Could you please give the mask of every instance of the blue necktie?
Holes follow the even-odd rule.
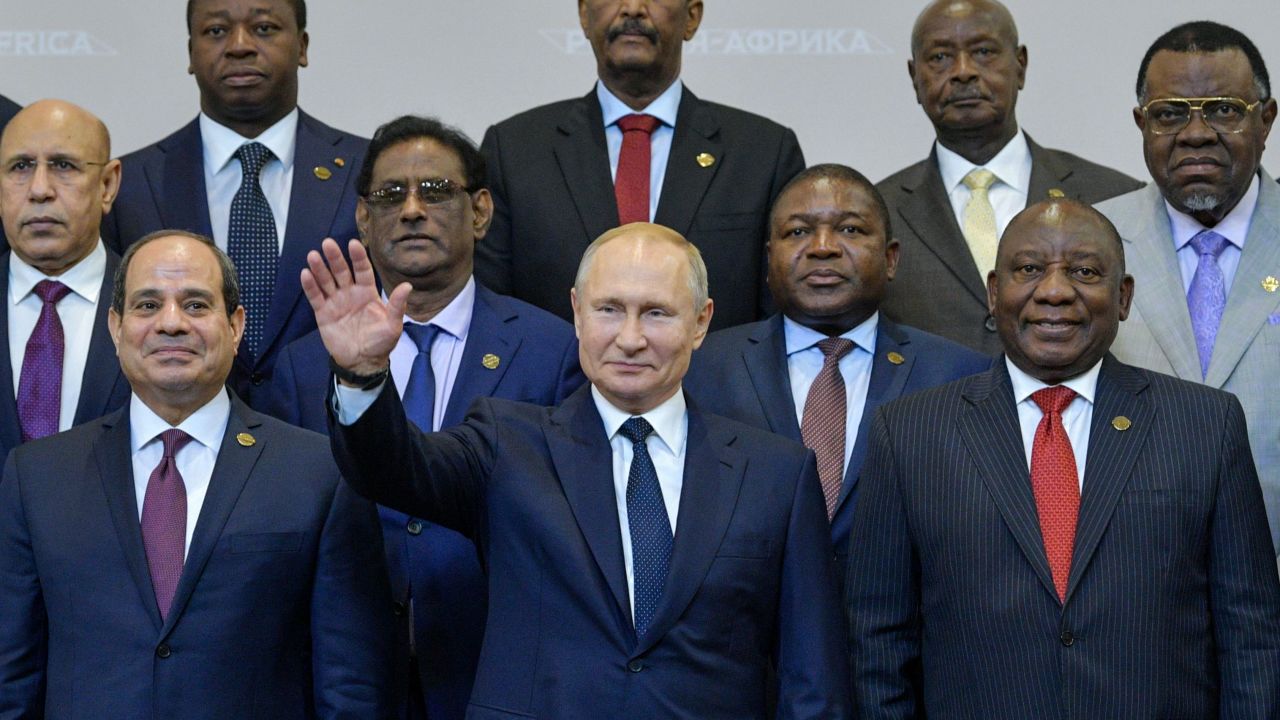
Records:
[[[1198,256],[1198,263],[1188,291],[1188,304],[1202,372],[1202,378],[1206,376],[1212,355],[1217,333],[1226,302],[1226,281],[1217,259],[1227,245],[1226,238],[1210,230],[1203,230],[1189,241]]]
[[[431,347],[440,329],[434,325],[424,325],[405,322],[404,329],[418,349],[418,354],[414,359],[403,397],[403,403],[408,419],[425,432],[433,432],[435,379],[430,360]]]
[[[263,165],[273,157],[271,150],[256,141],[241,146],[233,155],[242,163],[242,182],[231,203],[227,253],[237,270],[241,292],[241,301],[246,310],[246,323],[244,340],[250,353],[256,358],[259,352],[276,277],[279,250],[274,216],[260,185],[259,177]]]
[[[633,565],[634,599],[634,623],[637,639],[647,632],[662,595],[669,567],[673,543],[673,534],[657,475],[645,441],[654,428],[643,417],[632,417],[623,424],[619,432],[633,443],[633,456],[630,468],[626,493],[627,514],[630,534]]]

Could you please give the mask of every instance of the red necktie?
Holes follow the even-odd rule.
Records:
[[[652,132],[659,126],[660,120],[653,116],[641,114],[630,114],[619,119],[617,124],[624,134],[615,179],[615,192],[619,214],[619,225],[635,222],[649,222],[651,149],[650,144]]]
[[[846,385],[838,365],[841,358],[854,349],[855,343],[847,338],[835,337],[819,341],[817,345],[824,355],[823,366],[811,385],[804,406],[801,428],[803,443],[815,451],[817,459],[818,472],[826,503],[828,518],[832,518],[840,491],[844,469],[847,417]]]
[[[160,462],[151,474],[146,488],[141,516],[141,529],[155,596],[162,620],[166,620],[184,566],[187,514],[187,499],[184,481],[176,465],[175,454],[193,438],[182,430],[170,429],[162,432],[163,454]]]
[[[1073,449],[1064,427],[1061,413],[1076,396],[1075,392],[1064,386],[1055,386],[1036,391],[1031,397],[1044,413],[1034,436],[1031,464],[1031,483],[1038,511],[1046,554],[1059,598],[1064,602],[1070,572],[1080,501],[1080,489]]]

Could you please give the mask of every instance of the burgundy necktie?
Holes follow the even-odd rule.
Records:
[[[55,305],[70,292],[70,288],[57,281],[41,280],[32,290],[43,302],[39,317],[26,345],[19,384],[17,403],[23,442],[53,434],[58,431],[61,405],[61,385],[65,344],[64,331]]]
[[[160,434],[163,445],[163,457],[150,476],[144,498],[141,522],[143,541],[156,599],[162,620],[166,619],[182,572],[184,562],[187,518],[187,501],[185,484],[176,464],[175,454],[193,438],[179,429],[169,429]]]
[[[805,445],[814,450],[829,520],[833,516],[841,487],[844,468],[847,419],[846,386],[838,364],[841,358],[854,349],[855,343],[847,338],[835,337],[819,341],[817,345],[824,355],[823,366],[810,387],[804,406],[801,427],[802,438]]]
[[[1064,386],[1055,386],[1036,391],[1031,397],[1044,413],[1034,436],[1031,463],[1031,482],[1039,516],[1044,546],[1059,599],[1064,601],[1070,572],[1080,501],[1080,489],[1073,449],[1064,427],[1061,413],[1076,396],[1075,392]]]
[[[656,117],[642,114],[630,114],[619,119],[617,124],[624,134],[615,179],[615,192],[619,214],[619,225],[635,222],[649,222],[651,162],[651,135],[661,122]]]

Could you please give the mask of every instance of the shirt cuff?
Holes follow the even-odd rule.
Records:
[[[334,377],[335,392],[333,396],[333,411],[339,424],[345,426],[351,425],[358,421],[362,416],[375,401],[385,385],[386,381],[370,389],[360,389],[342,385]]]

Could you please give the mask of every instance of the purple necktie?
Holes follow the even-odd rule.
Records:
[[[43,302],[39,317],[27,343],[20,377],[17,404],[24,442],[58,432],[61,404],[61,384],[65,343],[63,328],[55,305],[70,292],[70,288],[57,281],[41,280],[33,291]]]
[[[182,571],[184,562],[187,514],[187,502],[185,484],[176,464],[175,454],[193,438],[179,429],[169,429],[160,434],[163,444],[163,457],[150,476],[145,493],[141,521],[142,536],[155,596],[162,620],[166,620]]]
[[[1187,294],[1188,306],[1202,371],[1202,378],[1207,375],[1217,332],[1226,302],[1226,280],[1216,260],[1227,245],[1226,238],[1210,230],[1203,230],[1190,240],[1190,244],[1198,254],[1198,263]]]

